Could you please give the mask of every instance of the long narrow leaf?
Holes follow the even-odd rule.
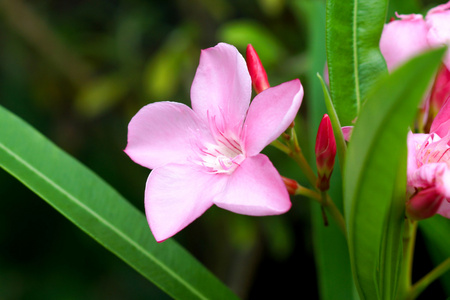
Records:
[[[406,179],[406,159],[399,159],[398,162],[396,175],[393,189],[393,193],[384,222],[382,236],[379,261],[379,267],[377,271],[377,281],[379,284],[379,298],[384,299],[395,299],[401,270],[403,247],[402,241],[404,218]],[[406,157],[407,153],[406,145],[403,145],[404,152],[399,155],[400,158]]]
[[[313,235],[314,251],[320,296],[322,300],[358,299],[354,289],[354,285],[350,267],[348,248],[345,237],[335,222],[331,219],[329,226],[324,226],[320,205],[313,203],[311,207],[312,231]],[[310,145],[314,146],[318,126],[323,115],[327,111],[320,83],[315,74],[323,72],[325,63],[325,0],[306,0],[304,1],[291,1],[291,6],[298,19],[302,21],[301,25],[307,24],[308,35],[308,60],[310,67],[307,74],[308,78],[308,107],[308,117],[311,126],[309,127]],[[341,175],[337,166],[332,177],[331,189],[329,193],[338,207],[342,207]],[[314,157],[310,160],[314,166]]]
[[[389,263],[393,260],[383,258],[383,253],[391,253],[392,257],[396,257],[400,247],[394,247],[393,242],[382,242],[383,235],[397,235],[402,232],[398,228],[401,224],[395,224],[386,220],[395,208],[391,196],[404,194],[405,185],[400,186],[396,180],[398,172],[399,160],[405,160],[406,135],[408,130],[408,126],[412,121],[415,115],[417,107],[423,96],[433,75],[436,71],[443,53],[443,49],[438,49],[424,54],[410,61],[387,77],[383,78],[376,86],[363,108],[353,131],[351,141],[347,151],[347,163],[344,172],[344,198],[346,218],[348,229],[348,240],[353,271],[359,292],[362,299],[377,299],[383,295],[387,295],[393,288],[380,282],[382,277],[389,274],[393,285],[396,281],[396,266]],[[397,237],[400,244],[401,235]]]
[[[387,72],[385,62],[379,49],[379,41],[385,20],[388,0],[351,0],[347,1],[335,0],[327,0],[327,26],[326,33],[328,69],[329,73],[331,96],[342,126],[350,125],[357,116],[362,105],[367,97],[368,90],[380,74]]]
[[[237,297],[194,258],[174,241],[170,240],[157,244],[151,234],[144,216],[98,176],[61,150],[38,132],[13,114],[0,106],[0,166],[14,176],[88,234],[174,298],[181,299],[233,299]]]
[[[321,83],[325,100],[326,107],[331,121],[336,142],[337,146],[337,153],[341,169],[345,166],[345,155],[347,147],[346,144],[338,117],[335,109],[332,102],[331,97],[326,86],[324,81],[318,73],[318,77]]]

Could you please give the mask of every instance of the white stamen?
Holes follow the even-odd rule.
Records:
[[[230,174],[245,160],[245,155],[238,139],[235,134],[226,130],[222,130],[217,126],[215,118],[209,118],[209,121],[211,132],[215,139],[215,143],[208,143],[203,145],[200,149],[200,159],[199,164],[200,164],[209,170],[208,171],[215,174],[220,173]]]

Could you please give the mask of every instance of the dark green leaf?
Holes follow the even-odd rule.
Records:
[[[418,105],[439,65],[443,54],[443,49],[428,52],[410,61],[395,71],[389,76],[384,76],[376,85],[363,108],[353,131],[351,140],[347,152],[344,176],[344,199],[351,263],[359,293],[362,299],[389,299],[395,289],[394,285],[398,278],[396,259],[400,250],[395,241],[401,244],[401,228],[400,213],[403,209],[404,201],[400,204],[395,199],[405,194],[406,180],[397,176],[404,170],[404,161],[399,164],[399,160],[406,160],[405,151],[408,126],[414,118]],[[391,279],[388,283],[384,279],[387,276]]]
[[[4,108],[0,107],[0,166],[14,176],[88,234],[174,298],[181,299],[236,299],[235,295],[217,279],[194,258],[174,241],[168,240],[160,244],[156,243],[149,229],[144,215],[135,208],[99,177],[57,147],[34,129]]]
[[[388,0],[355,0],[349,1],[327,0],[327,25],[326,34],[328,67],[330,83],[331,96],[342,126],[350,125],[358,115],[361,107],[367,97],[368,90],[380,74],[387,72],[385,62],[379,49],[379,41],[385,20]]]

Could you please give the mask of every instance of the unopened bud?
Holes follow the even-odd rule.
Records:
[[[284,183],[287,189],[287,190],[290,195],[295,195],[296,193],[296,191],[299,186],[299,184],[295,180],[281,176]]]
[[[326,113],[323,117],[319,127],[316,139],[315,151],[318,174],[317,186],[321,191],[325,191],[329,189],[329,183],[330,179],[334,166],[335,162],[336,150],[336,143],[331,123],[329,117]]]
[[[442,65],[441,68],[436,76],[434,84],[431,93],[430,97],[428,121],[431,124],[433,120],[444,104],[446,100],[450,97],[450,72],[445,65]]]
[[[444,199],[443,195],[440,193],[436,187],[432,187],[420,191],[414,195],[412,197],[406,204],[406,214],[412,219],[416,220],[420,220],[428,218],[433,216],[438,210],[441,204]]]
[[[270,87],[265,69],[264,68],[257,53],[251,44],[248,44],[246,52],[246,58],[248,70],[251,77],[252,83],[255,90],[258,94],[266,89]]]

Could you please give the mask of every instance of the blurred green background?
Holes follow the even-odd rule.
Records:
[[[325,3],[320,0],[237,0],[147,1],[141,0],[43,1],[0,0],[0,104],[24,119],[63,149],[78,159],[102,177],[138,208],[143,210],[143,193],[149,170],[133,163],[122,151],[126,145],[127,125],[131,117],[143,106],[154,101],[177,101],[189,104],[189,91],[201,50],[213,46],[222,41],[233,44],[244,54],[247,43],[252,43],[266,68],[271,86],[299,77],[306,89],[297,128],[305,153],[309,155],[313,146],[309,141],[314,138],[320,117],[324,111],[322,95],[312,88],[316,72],[322,73],[325,64],[324,29]],[[0,169],[0,299],[165,299],[169,297],[81,231],[4,171]],[[294,293],[308,294],[310,299],[318,298],[309,215],[309,201],[297,196],[290,212],[282,216],[258,218],[237,215],[216,208],[212,209],[175,237],[178,241],[243,298],[257,299],[264,297],[288,298]],[[305,182],[292,162],[274,148],[265,150],[282,175]],[[392,1],[388,14],[389,19],[397,9],[401,13],[422,12],[439,3],[431,1]],[[421,275],[432,267],[425,251],[420,245],[417,251],[424,259],[416,270]],[[440,284],[433,284],[434,291],[440,292]]]

